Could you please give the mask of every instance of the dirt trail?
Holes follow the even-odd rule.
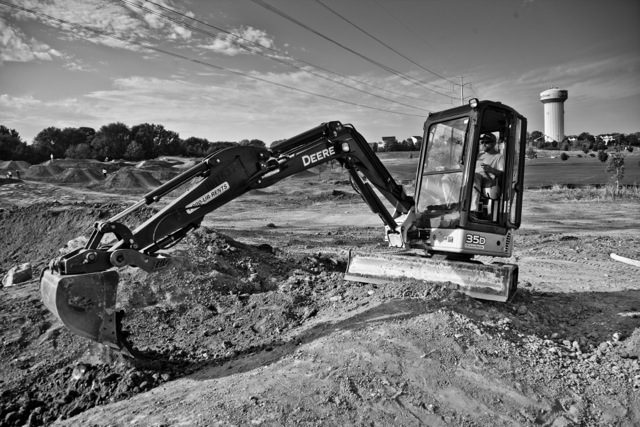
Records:
[[[135,345],[157,358],[153,363],[131,362],[66,331],[40,303],[36,280],[0,291],[0,425],[17,425],[307,425],[562,426],[640,425],[640,290],[638,268],[611,260],[610,252],[640,260],[640,214],[635,203],[570,202],[565,195],[542,191],[527,192],[521,230],[516,234],[513,261],[520,265],[520,290],[512,304],[475,301],[449,287],[408,281],[382,286],[344,282],[345,252],[354,248],[375,250],[384,247],[379,218],[354,196],[349,186],[328,174],[292,180],[235,201],[206,217],[204,224],[171,250],[184,262],[177,269],[152,276],[130,268],[123,269],[118,302]],[[0,274],[19,262],[32,262],[36,275],[69,239],[89,233],[95,220],[110,217],[138,199],[150,184],[133,171],[122,173],[131,189],[55,185],[33,181],[0,183],[0,267]]]

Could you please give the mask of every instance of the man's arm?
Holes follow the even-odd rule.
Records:
[[[503,175],[504,163],[504,157],[501,155],[491,162],[491,164],[484,163],[481,165],[484,172],[488,174],[493,174],[497,179]]]

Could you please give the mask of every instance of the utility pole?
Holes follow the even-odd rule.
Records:
[[[459,83],[460,89],[460,99],[461,105],[464,105],[464,86],[465,88],[464,78],[471,75],[472,74],[469,74],[465,75],[457,76],[460,80],[460,85]],[[459,84],[453,83],[454,87]],[[471,84],[470,83],[466,83],[470,86],[471,88]]]

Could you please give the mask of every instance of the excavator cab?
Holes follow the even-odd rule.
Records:
[[[415,203],[411,212],[395,215],[395,221],[400,225],[396,229],[386,228],[389,246],[400,249],[389,256],[385,254],[350,253],[345,279],[379,284],[409,278],[440,283],[449,282],[457,285],[466,294],[475,298],[505,302],[510,300],[517,293],[518,265],[497,262],[483,263],[476,256],[510,257],[512,253],[512,232],[520,226],[526,137],[526,119],[511,108],[500,103],[473,99],[469,104],[429,115],[424,126],[424,135],[416,177]],[[501,174],[484,174],[484,180],[477,177],[483,161],[478,159],[482,151],[480,141],[482,137],[495,140],[494,153],[499,159]]]
[[[474,99],[469,105],[430,115],[425,123],[423,144],[416,179],[415,208],[416,222],[410,247],[423,249],[434,254],[440,252],[511,257],[511,231],[519,227],[521,219],[522,196],[526,134],[526,119],[509,107],[496,102],[486,101],[480,102]],[[495,140],[493,149],[497,159],[496,164],[503,172],[499,175],[482,173],[479,157],[482,152],[481,137]]]

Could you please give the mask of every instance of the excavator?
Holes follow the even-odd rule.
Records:
[[[192,167],[146,194],[133,205],[105,221],[97,221],[85,246],[52,260],[42,272],[40,280],[41,297],[47,308],[74,334],[106,345],[127,356],[138,357],[122,326],[124,313],[116,307],[120,268],[130,266],[152,273],[169,268],[173,260],[165,251],[199,226],[206,215],[249,191],[270,186],[290,176],[334,160],[346,170],[354,187],[372,211],[379,216],[384,225],[384,238],[390,248],[379,252],[349,252],[345,279],[349,281],[383,283],[410,278],[427,282],[451,282],[472,298],[508,302],[517,290],[518,265],[491,261],[512,256],[514,231],[520,226],[521,218],[527,119],[503,103],[473,98],[468,104],[429,114],[424,124],[424,134],[415,179],[415,190],[412,197],[394,179],[364,137],[351,125],[335,121],[327,122],[291,138],[273,143],[270,147],[236,146],[216,151]],[[493,134],[503,171],[486,185],[478,176],[481,135]],[[192,186],[134,229],[125,226],[121,220],[186,184]]]

